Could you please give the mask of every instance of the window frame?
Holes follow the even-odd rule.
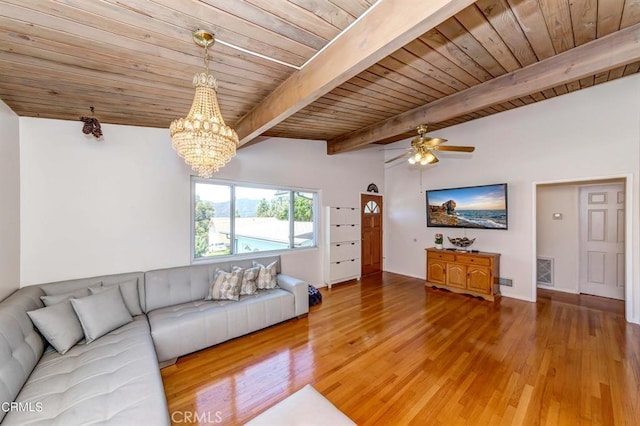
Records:
[[[227,259],[253,257],[257,255],[268,254],[272,255],[291,252],[297,252],[306,250],[317,249],[319,239],[318,232],[319,214],[320,216],[319,205],[320,190],[314,189],[282,186],[221,179],[208,179],[195,176],[191,176],[190,181],[190,251],[191,263],[205,263],[214,261],[218,259]],[[226,186],[230,187],[230,241],[235,241],[236,224],[235,223],[236,187],[240,187],[282,191],[289,191],[289,248],[285,249],[266,250],[257,252],[245,253],[235,253],[235,244],[231,244],[231,253],[223,255],[195,257],[195,206],[196,184],[206,184]],[[313,193],[312,209],[313,213],[313,242],[311,246],[301,247],[296,247],[294,242],[295,236],[294,206],[296,192]]]

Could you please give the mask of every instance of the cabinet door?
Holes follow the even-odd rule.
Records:
[[[446,272],[446,263],[439,261],[429,260],[427,264],[427,281],[437,284],[445,284]]]
[[[329,246],[331,246],[330,258],[330,262],[334,262],[359,258],[361,253],[359,241],[353,241],[351,242],[347,242],[333,243]]]
[[[446,284],[450,286],[459,288],[466,289],[467,275],[467,270],[466,266],[460,264],[452,263],[448,263],[446,273]]]
[[[346,207],[331,207],[329,211],[330,211],[330,225],[345,224],[359,224],[360,218],[359,209]]]
[[[330,225],[330,238],[332,242],[350,241],[360,241],[361,237],[360,226],[357,224],[352,224],[348,225]]]
[[[469,290],[472,290],[480,293],[487,294],[491,294],[492,288],[492,282],[491,271],[489,268],[480,266],[468,266],[468,281],[467,285]]]
[[[345,261],[332,262],[330,268],[330,276],[331,282],[336,282],[343,281],[347,279],[358,277],[360,276],[360,264],[359,259],[353,259]]]

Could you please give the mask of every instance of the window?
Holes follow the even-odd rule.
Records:
[[[365,206],[365,210],[364,213],[367,214],[376,214],[380,213],[380,210],[378,204],[374,201],[368,201]]]
[[[286,188],[262,187],[192,178],[192,206],[193,260],[202,259],[216,256],[292,249],[316,246],[316,227],[317,193]]]

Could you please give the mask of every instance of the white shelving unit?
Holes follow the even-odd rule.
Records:
[[[360,209],[353,207],[335,207],[327,206],[325,220],[326,225],[325,264],[325,283],[331,288],[332,284],[354,279],[360,279],[361,273],[361,248]]]

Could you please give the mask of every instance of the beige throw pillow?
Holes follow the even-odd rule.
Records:
[[[240,295],[251,295],[256,293],[257,289],[257,281],[260,269],[258,266],[245,269],[238,266],[233,266],[232,269],[234,271],[238,270],[243,272],[241,284]]]
[[[253,266],[261,267],[258,275],[257,284],[257,289],[274,289],[277,285],[277,260],[266,266],[265,266],[253,260]]]
[[[229,272],[218,269],[216,269],[212,283],[207,296],[204,300],[232,300],[237,301],[239,298],[242,274],[243,274],[242,270]]]

